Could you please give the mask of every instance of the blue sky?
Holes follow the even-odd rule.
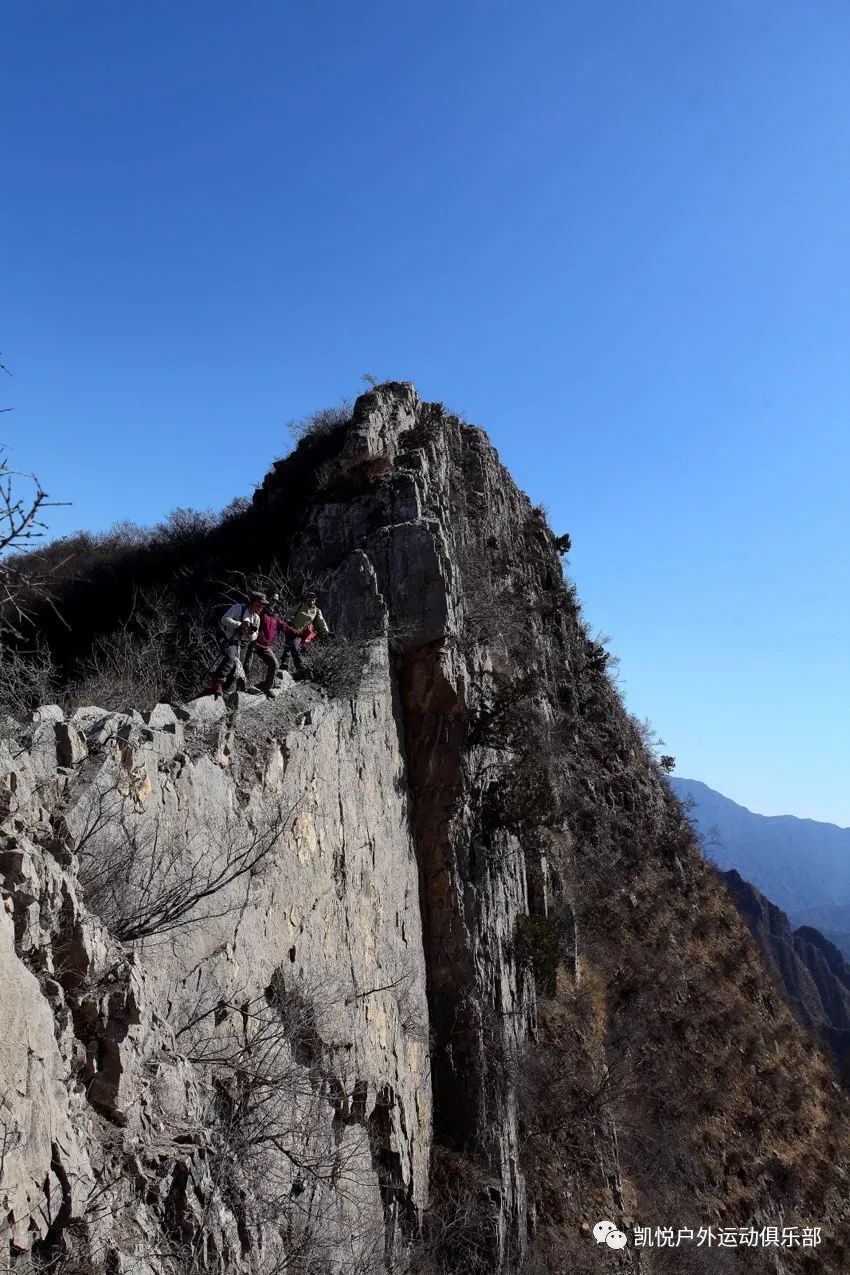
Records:
[[[251,488],[289,443],[284,421],[361,390],[361,373],[407,380],[488,429],[516,478],[575,542],[569,565],[592,625],[611,636],[629,709],[652,720],[679,767],[760,813],[786,812],[850,824],[848,408],[850,404],[850,6],[843,0],[489,2],[149,0],[143,5],[42,0],[3,5],[0,104],[5,122],[0,209],[0,349],[15,378],[6,380],[2,434],[16,459],[74,507],[54,513],[54,531],[158,519],[178,504],[217,508]]]

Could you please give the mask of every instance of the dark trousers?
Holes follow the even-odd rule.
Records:
[[[242,643],[237,639],[225,639],[222,644],[221,651],[221,657],[213,672],[213,680],[222,683],[225,690],[229,690],[235,675],[238,663],[242,657]]]
[[[293,636],[287,635],[286,640],[286,648],[287,654],[291,656],[294,668],[299,672],[304,672],[306,667],[300,653],[303,643],[303,639],[299,636]]]
[[[262,647],[253,642],[249,647],[244,662],[246,682],[250,681],[250,669],[254,656],[258,657],[265,665],[265,676],[260,687],[265,691],[273,690],[275,675],[278,668],[278,659],[270,648]]]

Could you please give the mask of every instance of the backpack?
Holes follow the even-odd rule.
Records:
[[[231,609],[229,606],[219,619],[219,627],[226,638],[230,638],[231,636],[228,630],[224,629],[224,618]],[[248,610],[248,605],[243,603],[240,619],[240,623],[244,623]]]

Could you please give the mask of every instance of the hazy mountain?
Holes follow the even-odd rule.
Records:
[[[677,795],[695,802],[690,817],[703,837],[705,853],[723,870],[735,869],[791,916],[796,925],[806,923],[846,936],[850,929],[850,829],[789,815],[766,816],[753,813],[695,779],[674,778],[670,781]],[[829,917],[824,910],[835,910]]]
[[[850,960],[850,905],[836,904],[796,910],[793,915],[794,923],[799,926],[811,926],[815,928],[836,946],[840,949],[845,959]]]

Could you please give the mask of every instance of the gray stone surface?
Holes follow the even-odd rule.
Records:
[[[223,697],[216,698],[212,695],[206,695],[173,707],[180,720],[194,724],[224,721],[227,713],[227,707]]]
[[[46,715],[52,744],[40,742],[35,754],[0,748],[0,782],[24,801],[1,827],[0,867],[6,901],[0,971],[6,1032],[0,1063],[8,1090],[4,1116],[17,1149],[2,1177],[10,1240],[25,1247],[48,1229],[27,1219],[62,1200],[64,1175],[75,1174],[71,1215],[83,1222],[89,1254],[106,1254],[116,1239],[108,1227],[85,1215],[93,1163],[117,1178],[103,1198],[103,1216],[122,1215],[121,1260],[145,1263],[161,1245],[162,1209],[132,1202],[132,1180],[121,1167],[133,1159],[147,1200],[171,1197],[186,1165],[180,1200],[199,1227],[206,1224],[196,1193],[216,1193],[204,1147],[213,1070],[201,1060],[217,1031],[226,1042],[242,1031],[239,1005],[264,1005],[264,991],[277,980],[310,1012],[313,1059],[290,1057],[286,1154],[265,1154],[264,1174],[300,1192],[296,1161],[325,1144],[345,1170],[345,1191],[313,1183],[314,1207],[322,1216],[321,1244],[342,1255],[359,1233],[365,1251],[388,1225],[381,1184],[391,1171],[396,1209],[422,1210],[427,1198],[431,1103],[424,966],[415,857],[402,749],[385,650],[374,657],[383,687],[362,702],[332,701],[287,677],[276,700],[244,695],[228,707],[207,699],[174,708],[158,705],[145,725],[126,715],[78,711],[68,723]],[[179,835],[181,880],[206,880],[273,820],[280,822],[273,848],[255,870],[202,899],[177,928],[121,943],[112,935],[140,906],[138,870],[154,852],[158,869],[170,860],[172,835]],[[98,885],[117,850],[118,828],[136,847],[123,886],[105,892]],[[238,1248],[238,1221],[220,1199],[209,1241]],[[56,739],[70,772],[47,795],[42,779],[48,760],[58,767]],[[175,753],[175,740],[212,728],[212,748]],[[76,868],[56,862],[57,838],[75,855]],[[299,723],[279,734],[289,696]],[[233,1257],[231,1270],[253,1270],[249,1260]],[[219,1003],[233,1007],[212,1018],[205,1011]]]
[[[174,730],[179,720],[174,708],[168,704],[157,704],[145,717],[146,724],[153,729],[166,730]]]
[[[72,724],[65,722],[57,722],[55,726],[57,747],[57,760],[59,765],[70,767],[75,766],[87,756],[88,750],[86,740],[82,733]]]

